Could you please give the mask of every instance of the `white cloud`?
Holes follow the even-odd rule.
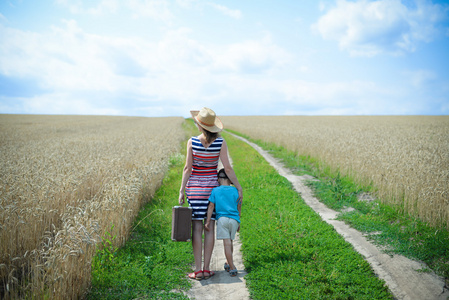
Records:
[[[25,98],[22,103],[27,113],[38,114],[47,114],[50,110],[52,114],[68,114],[95,115],[120,115],[120,109],[112,106],[104,105],[98,105],[97,101],[87,98],[78,98],[66,93],[56,92],[55,93],[45,94],[29,98]]]
[[[169,8],[170,2],[165,0],[129,0],[125,2],[127,7],[132,10],[132,14],[133,18],[140,18],[149,17],[153,19],[162,21],[166,23],[170,23],[174,17]]]
[[[53,26],[49,32],[37,33],[4,27],[0,23],[0,34],[5,42],[0,45],[0,74],[14,78],[31,78],[36,80],[37,84],[45,95],[32,97],[27,104],[34,111],[40,111],[40,107],[50,108],[58,114],[65,108],[74,113],[103,112],[95,109],[95,103],[102,97],[128,98],[143,103],[169,102],[188,103],[210,101],[219,101],[226,98],[235,87],[240,90],[240,78],[249,74],[267,73],[283,67],[291,58],[287,52],[272,42],[268,35],[259,40],[254,39],[226,45],[204,44],[190,37],[192,31],[187,28],[166,31],[161,39],[156,41],[131,36],[122,37],[101,36],[85,32],[75,20],[63,20],[64,26]],[[60,105],[52,105],[48,101],[58,100],[62,101]],[[256,80],[249,88],[257,88],[260,83]],[[104,111],[109,114],[116,114],[116,111]],[[72,104],[80,109],[70,109]],[[242,87],[246,93],[250,89]],[[41,102],[43,106],[36,106]],[[91,107],[84,104],[91,103]]]
[[[110,41],[99,36],[86,34],[73,20],[65,21],[66,28],[52,27],[52,32],[42,33],[33,33],[4,27],[0,29],[3,33],[4,42],[0,47],[0,60],[1,72],[5,75],[33,78],[38,79],[41,85],[47,89],[82,90],[88,89],[97,90],[111,90],[117,86],[113,84],[114,76],[111,67],[104,58],[105,47]]]
[[[167,31],[162,39],[157,43],[158,45],[157,54],[160,60],[162,60],[164,65],[168,66],[170,65],[174,65],[178,67],[188,67],[195,66],[199,67],[210,64],[212,59],[207,48],[197,41],[189,37],[191,30],[187,28],[179,28],[179,29]]]
[[[352,115],[356,114],[367,115],[402,113],[406,114],[413,110],[411,105],[404,105],[404,97],[408,92],[406,88],[398,87],[390,88],[382,86],[374,82],[354,80],[346,82],[344,81],[316,82],[299,80],[283,81],[279,90],[283,91],[286,101],[278,104],[289,108],[290,114],[321,115]],[[395,98],[395,102],[390,100]]]
[[[240,10],[234,9],[234,10],[222,5],[210,2],[209,5],[214,8],[223,13],[223,14],[235,19],[240,19],[242,16],[242,14]]]
[[[0,12],[0,21],[4,22],[8,22],[7,18],[2,14]]]
[[[351,80],[347,82],[329,79],[314,79],[317,72],[315,63],[304,59],[299,62],[293,54],[276,44],[270,32],[258,39],[252,34],[229,43],[214,43],[210,40],[199,40],[200,36],[189,27],[161,26],[155,35],[138,37],[134,33],[118,36],[93,34],[90,27],[82,28],[83,18],[78,22],[71,20],[64,20],[62,25],[51,26],[49,30],[41,32],[15,29],[0,24],[0,74],[20,89],[20,84],[27,84],[28,91],[18,94],[4,92],[0,97],[0,110],[8,111],[6,107],[17,107],[17,102],[26,107],[26,113],[51,113],[152,115],[183,114],[193,107],[211,106],[221,113],[231,115],[240,112],[248,114],[279,114],[286,110],[303,114],[306,108],[309,114],[323,113],[330,114],[380,113],[380,109],[388,112],[391,100],[407,98],[411,84],[423,86],[433,80],[431,69],[401,74],[408,80],[404,86],[388,90],[382,83],[365,80]],[[158,20],[159,24],[171,21],[169,2],[134,0],[129,2],[118,2],[117,10],[128,9],[127,13],[138,12],[137,18],[160,18],[152,13],[167,11],[167,15]],[[352,50],[356,46],[365,45],[368,28],[362,26],[348,42],[346,50]],[[78,6],[79,11],[87,14],[114,12],[112,8],[101,7],[101,1],[90,6]],[[183,0],[184,5],[191,5],[193,9],[211,9],[208,3]],[[372,29],[372,36],[376,37],[376,30]],[[82,2],[71,2],[75,7]]]
[[[204,7],[208,6],[213,8],[218,11],[224,15],[228,16],[235,19],[240,19],[242,16],[242,12],[238,9],[231,9],[226,6],[205,0],[176,0],[176,4],[183,8],[192,9],[202,10]]]
[[[83,1],[79,0],[56,0],[56,3],[60,5],[65,6],[69,9],[72,14],[86,14],[99,15],[117,12],[119,8],[119,4],[118,0],[102,0],[95,6],[85,7]]]
[[[318,31],[325,40],[337,40],[341,49],[347,51],[352,55],[374,56],[381,53],[398,54],[405,52],[414,52],[419,42],[429,42],[438,34],[440,34],[439,23],[447,18],[448,7],[439,5],[423,0],[417,0],[414,7],[408,7],[399,0],[384,0],[372,1],[364,0],[352,2],[344,0],[338,0],[336,7],[329,9],[326,14],[321,17],[316,24],[312,25],[313,29]]]
[[[428,70],[417,70],[415,71],[406,71],[405,70],[404,75],[408,77],[412,85],[416,88],[422,87],[424,85],[438,78],[435,72]]]
[[[360,99],[373,98],[383,94],[375,84],[368,82],[338,82],[320,83],[303,80],[279,79],[276,74],[282,74],[282,68],[289,67],[294,60],[292,55],[274,43],[269,35],[259,39],[254,39],[226,45],[205,44],[190,37],[192,33],[187,27],[167,31],[159,41],[149,41],[143,38],[131,37],[108,37],[86,33],[74,20],[67,20],[64,27],[53,27],[50,33],[33,33],[0,26],[0,33],[6,41],[0,47],[0,73],[14,77],[35,78],[42,88],[43,94],[19,100],[28,109],[27,113],[42,113],[107,114],[111,115],[128,114],[146,115],[156,113],[152,108],[171,105],[178,106],[179,114],[183,114],[181,108],[188,112],[188,107],[210,105],[225,114],[235,114],[235,108],[239,107],[248,112],[262,114],[269,107],[272,114],[278,114],[286,106],[292,111],[296,108],[309,107],[311,115],[321,107],[326,107],[328,114],[345,111]],[[131,99],[137,108],[131,112],[126,108],[108,103],[106,99]],[[356,105],[357,109],[369,111],[368,105]],[[273,104],[273,98],[279,100]]]
[[[80,0],[56,0],[57,3],[68,8],[72,14],[81,14],[100,15],[115,14],[119,12],[122,14],[128,9],[134,19],[145,18],[150,18],[156,20],[162,21],[166,23],[170,23],[174,17],[169,8],[170,2],[166,0],[129,0],[125,1],[115,0],[106,0],[96,1],[96,3],[88,2],[91,5],[86,5],[84,1]]]
[[[217,102],[217,112],[230,115],[242,114],[251,115],[267,114],[271,115],[286,114],[315,115],[352,115],[356,114],[373,115],[379,114],[406,113],[413,112],[413,105],[403,103],[404,96],[408,93],[407,88],[398,87],[386,88],[374,82],[353,80],[348,82],[340,81],[321,82],[304,80],[247,77],[233,76],[223,76],[221,101]]]
[[[110,13],[115,13],[119,10],[119,5],[118,0],[103,0],[95,7],[90,8],[86,11],[90,14],[98,15]]]
[[[332,105],[343,106],[348,105],[358,99],[362,99],[371,94],[381,94],[388,91],[382,91],[375,83],[362,81],[338,82],[313,82],[301,80],[290,80],[288,81],[283,81],[281,90],[284,94],[286,99],[291,102],[307,104],[316,103],[326,106],[334,106]],[[335,99],[339,99],[336,103]]]
[[[218,71],[244,73],[259,73],[274,70],[282,67],[292,60],[292,55],[290,54],[282,48],[273,43],[269,36],[265,36],[262,40],[249,40],[238,43],[228,45],[215,50],[211,54],[214,58],[215,69]]]
[[[176,0],[176,3],[180,6],[185,8],[189,8],[192,7],[193,4],[198,2],[198,0]]]

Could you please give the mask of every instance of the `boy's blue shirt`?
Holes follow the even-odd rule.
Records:
[[[240,220],[239,213],[237,208],[238,198],[238,190],[233,186],[220,186],[213,189],[209,199],[210,202],[214,203],[215,207],[216,217],[217,221],[221,217],[228,217],[237,220],[240,224]]]

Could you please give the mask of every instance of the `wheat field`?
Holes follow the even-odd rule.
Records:
[[[267,116],[233,117],[221,117],[225,127],[247,135],[254,139],[259,139],[281,145],[302,155],[309,155],[345,174],[352,175],[360,184],[373,184],[377,190],[377,196],[381,201],[394,205],[400,209],[433,225],[449,227],[449,116],[299,116],[271,117]]]
[[[91,259],[107,230],[118,237],[114,241],[117,247],[124,243],[128,235],[133,221],[143,203],[149,199],[161,183],[168,166],[170,157],[179,151],[180,144],[185,138],[182,126],[184,118],[156,118],[89,116],[0,115],[0,292],[3,299],[32,298],[72,299],[82,297],[89,285]]]

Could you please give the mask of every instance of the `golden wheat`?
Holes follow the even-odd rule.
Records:
[[[293,116],[271,117],[253,116],[255,117],[222,117],[225,126],[254,138],[276,143],[301,154],[317,158],[344,174],[352,175],[359,183],[372,184],[378,189],[378,196],[382,201],[396,205],[408,213],[434,225],[449,226],[449,116],[361,116],[343,117]]]
[[[0,115],[0,265],[1,293],[6,299],[28,297],[41,298],[50,295],[55,299],[80,298],[89,286],[91,260],[102,235],[114,225],[113,235],[117,235],[116,246],[123,244],[127,237],[133,220],[142,204],[151,196],[160,184],[167,167],[170,156],[177,152],[184,135],[181,118],[94,117],[90,116],[50,116]]]

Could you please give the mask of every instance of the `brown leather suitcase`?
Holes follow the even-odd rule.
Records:
[[[172,210],[172,228],[171,239],[174,241],[191,241],[192,211],[192,207],[174,206]]]

